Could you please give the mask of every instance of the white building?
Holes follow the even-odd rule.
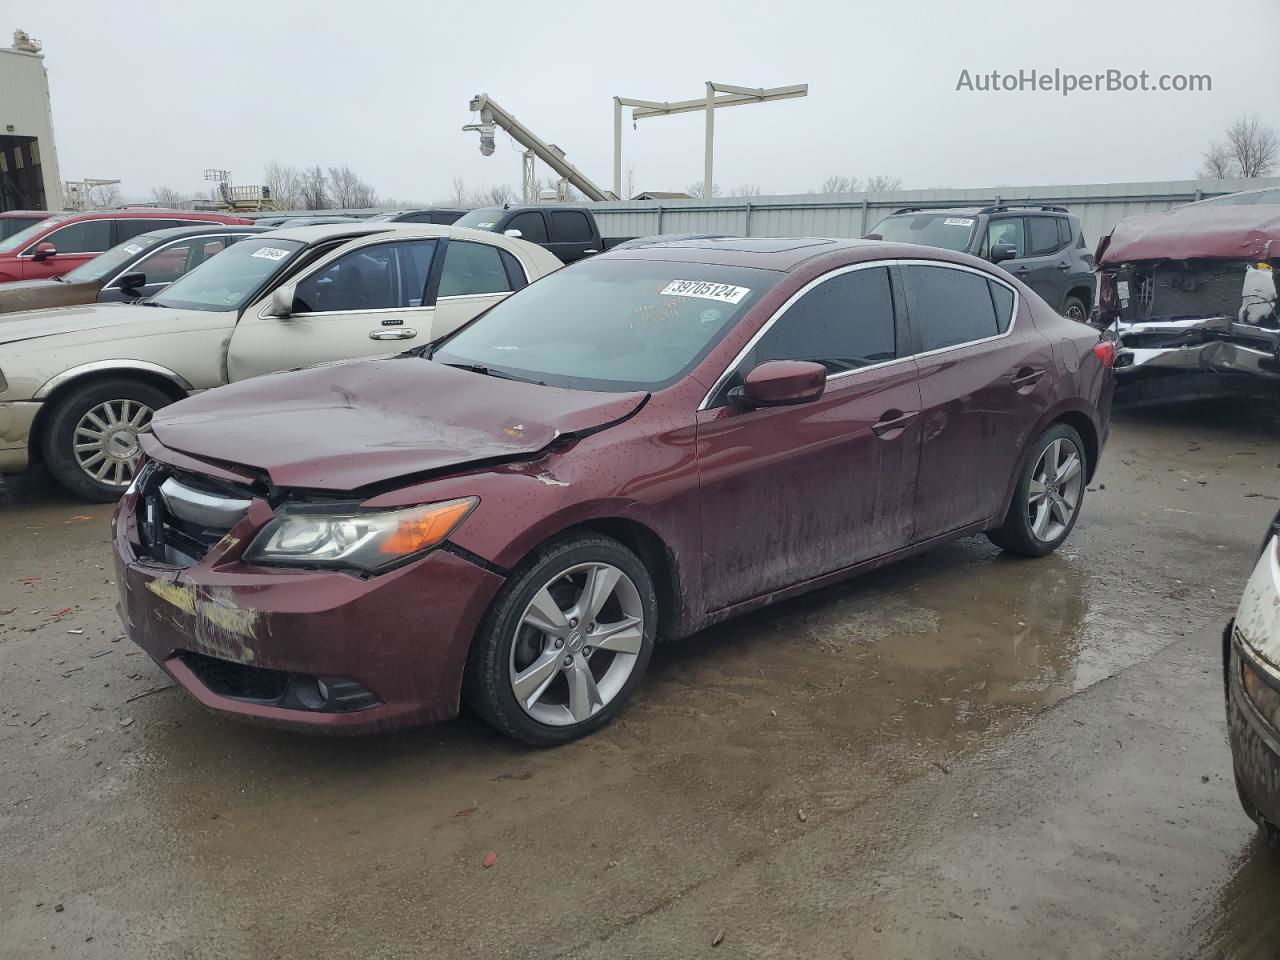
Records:
[[[61,182],[54,139],[48,80],[39,43],[32,40],[24,31],[14,32],[14,46],[0,49],[0,211],[15,209],[63,209]]]

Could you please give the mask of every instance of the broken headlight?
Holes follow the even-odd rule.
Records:
[[[429,550],[444,541],[478,503],[478,498],[471,497],[406,508],[384,511],[336,508],[332,505],[285,508],[257,535],[245,554],[246,562],[269,565],[347,568],[373,573]]]

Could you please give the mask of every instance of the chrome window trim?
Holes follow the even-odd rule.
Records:
[[[138,261],[134,261],[135,266],[140,262],[166,250],[177,244],[201,240],[215,239],[228,236],[222,233],[213,233],[202,235],[195,235],[184,238],[177,238],[164,245],[152,249],[148,252],[145,250],[140,252],[145,254]],[[120,271],[100,289],[121,289],[113,286],[121,277],[128,273],[135,272],[134,267],[130,266]],[[130,240],[124,242],[129,244]]]
[[[1012,335],[1020,306],[1020,294],[1013,285],[985,271],[967,265],[927,259],[895,259],[866,261],[837,268],[814,279],[797,291],[774,312],[731,361],[704,396],[696,411],[710,410],[710,402],[766,333],[799,299],[822,283],[853,271],[878,267],[911,266],[919,265],[941,267],[972,273],[1005,286],[1010,290],[1014,298],[1009,324],[1006,330],[994,336],[965,342],[909,355],[851,370],[827,375],[828,383],[866,372],[883,368],[910,360],[916,360],[975,345],[996,341]]]
[[[117,221],[122,220],[131,221],[155,219],[175,220],[182,224],[191,224],[214,223],[218,222],[199,219],[191,220],[168,217],[164,218],[152,218],[122,217],[118,216],[101,217],[94,220],[77,222],[96,222],[100,220]],[[47,242],[47,238],[53,236],[61,229],[77,224],[64,224],[62,228],[54,227],[45,239],[38,240],[24,251],[16,255],[19,258],[25,258],[34,259],[34,254],[29,254],[38,243]],[[96,256],[108,251],[101,250],[97,251],[85,251],[67,254],[71,256]],[[222,224],[222,226],[231,226],[239,224]],[[159,229],[174,229],[172,228],[155,228]],[[126,240],[120,242],[130,242]]]
[[[32,396],[32,400],[43,400],[56,388],[82,375],[104,371],[143,371],[163,376],[187,392],[192,392],[194,388],[191,383],[174,371],[158,364],[147,361],[120,358],[118,359],[95,361],[75,366],[55,375],[44,383]]]
[[[480,293],[453,295],[437,297],[436,302],[459,300],[492,297],[507,297],[517,291],[508,290],[489,293]]]

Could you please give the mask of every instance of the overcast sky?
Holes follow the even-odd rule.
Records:
[[[897,175],[910,188],[1167,180],[1193,177],[1205,145],[1242,112],[1258,112],[1278,126],[1276,44],[1280,34],[1280,2],[1082,0],[834,2],[485,2],[226,0],[208,4],[0,0],[0,31],[22,28],[44,43],[62,178],[119,177],[126,197],[141,198],[157,185],[204,192],[203,168],[227,167],[238,184],[258,183],[265,163],[349,164],[385,197],[427,201],[445,198],[455,174],[476,186],[520,181],[520,152],[504,134],[493,157],[480,156],[477,134],[461,132],[471,95],[485,91],[603,186],[612,178],[612,95],[672,101],[700,96],[706,79],[755,87],[808,82],[809,98],[717,112],[715,180],[724,188],[756,183],[767,193],[804,192],[830,175]],[[1212,93],[957,93],[959,74],[1056,68],[1079,73],[1107,70],[1212,75]],[[624,163],[634,167],[636,189],[680,190],[702,177],[703,115],[689,114],[625,124]]]

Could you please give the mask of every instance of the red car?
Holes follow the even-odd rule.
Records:
[[[982,260],[945,250],[871,241],[716,239],[657,244],[600,255],[540,279],[432,347],[388,359],[350,362],[251,380],[192,397],[158,412],[143,442],[148,460],[119,506],[113,526],[121,613],[130,636],[204,705],[223,713],[279,724],[353,734],[452,717],[463,696],[499,730],[534,744],[557,744],[591,732],[615,714],[640,681],[656,640],[687,636],[713,623],[967,534],[981,532],[1012,553],[1037,557],[1057,549],[1073,527],[1108,432],[1114,345],[1088,326],[1058,315],[1025,285]]]
[[[48,211],[30,210],[8,210],[0,213],[0,241],[26,228],[47,218],[51,215]]]
[[[221,213],[140,208],[76,213],[56,213],[37,221],[0,241],[0,282],[59,277],[103,252],[140,234],[159,229],[204,222],[248,225],[250,220]]]

